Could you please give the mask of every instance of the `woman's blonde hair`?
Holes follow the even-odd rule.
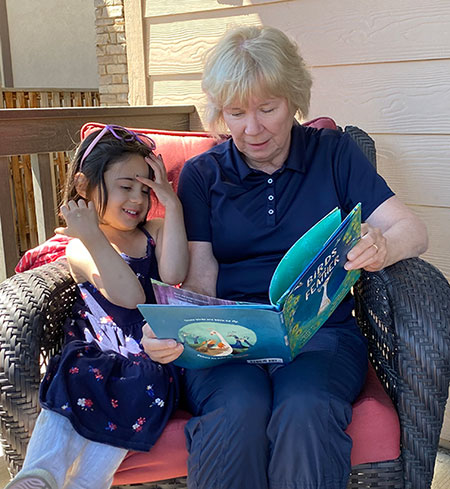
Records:
[[[223,123],[222,109],[234,100],[238,100],[245,106],[252,96],[284,96],[292,108],[299,112],[302,119],[308,115],[312,79],[298,50],[298,46],[277,28],[262,26],[242,26],[229,31],[207,55],[202,81],[202,88],[207,96],[206,121],[212,130],[217,130]]]

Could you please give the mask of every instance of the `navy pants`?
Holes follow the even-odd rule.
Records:
[[[261,366],[245,364],[231,364],[208,369],[187,371],[185,377],[188,406],[194,416],[186,425],[187,446],[189,451],[188,468],[188,489],[345,489],[351,469],[350,460],[352,442],[345,430],[351,420],[353,403],[363,384],[367,368],[367,355],[366,342],[360,335],[356,329],[321,328],[292,363],[285,366]]]

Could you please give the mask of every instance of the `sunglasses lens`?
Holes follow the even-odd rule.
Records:
[[[153,140],[153,139],[146,135],[141,133],[137,133],[136,136],[140,142],[149,146],[151,150],[154,150],[156,147],[155,143]]]

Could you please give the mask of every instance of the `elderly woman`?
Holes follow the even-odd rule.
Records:
[[[346,215],[358,202],[362,202],[362,238],[347,256],[346,269],[379,270],[401,259],[418,255],[427,248],[426,228],[396,197],[348,135],[335,131],[301,127],[294,118],[297,112],[302,118],[307,115],[310,97],[311,78],[295,45],[279,30],[267,27],[241,27],[227,33],[210,53],[204,71],[203,88],[207,95],[209,122],[216,131],[224,121],[231,135],[230,139],[187,162],[180,177],[179,194],[183,204],[190,247],[191,266],[184,287],[213,296],[244,301],[268,302],[268,286],[272,274],[283,254],[305,231],[337,205]],[[346,487],[350,471],[351,438],[344,432],[352,417],[352,405],[364,382],[367,365],[366,343],[352,316],[353,301],[349,295],[290,365],[285,366],[236,364],[186,372],[186,394],[189,407],[194,416],[186,425],[188,452],[189,489],[338,489]],[[144,346],[153,359],[164,363],[175,360],[183,349],[172,340],[157,340],[148,328]]]

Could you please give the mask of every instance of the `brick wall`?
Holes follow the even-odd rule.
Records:
[[[106,106],[129,105],[128,98],[128,91],[129,91],[128,80],[126,39],[123,0],[95,0],[97,50],[97,54],[99,75],[99,86],[100,104]]]

